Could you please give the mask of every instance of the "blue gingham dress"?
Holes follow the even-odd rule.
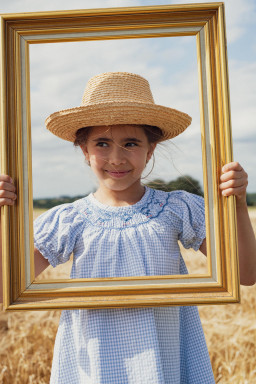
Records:
[[[180,253],[178,240],[187,248],[198,250],[205,236],[204,213],[203,198],[182,191],[166,192],[154,190],[147,187],[141,200],[134,205],[121,207],[106,206],[96,200],[92,194],[73,203],[55,207],[39,217],[35,222],[34,229],[35,245],[53,266],[66,262],[73,251],[74,259],[70,278],[85,278],[184,274],[188,272]],[[175,307],[66,310],[62,312],[55,343],[51,380],[51,384],[205,384],[213,384],[214,380],[208,352],[197,308],[192,307]]]

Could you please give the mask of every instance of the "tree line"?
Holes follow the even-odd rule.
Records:
[[[168,182],[166,182],[161,179],[156,179],[146,184],[147,185],[152,188],[169,192],[176,190],[184,190],[191,193],[198,195],[203,196],[203,190],[201,186],[199,181],[195,179],[190,176],[181,176],[176,179]],[[87,195],[78,195],[73,197],[67,196],[63,196],[55,198],[48,198],[34,199],[33,204],[34,208],[45,209],[49,209],[55,206],[66,203],[71,203],[77,200],[86,196]],[[248,206],[256,206],[256,193],[248,193],[247,196],[247,202]]]

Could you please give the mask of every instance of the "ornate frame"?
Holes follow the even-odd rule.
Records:
[[[2,226],[2,237],[4,300],[5,310],[36,309],[55,309],[184,305],[210,304],[240,302],[235,203],[234,197],[223,198],[219,192],[218,183],[221,167],[227,162],[232,161],[232,147],[224,7],[224,3],[134,7],[16,14],[1,14],[1,154],[2,172],[11,175],[16,183],[19,198],[15,207],[4,207],[1,212]],[[200,100],[201,130],[204,185],[205,190],[208,273],[204,275],[132,277],[96,279],[35,280],[34,276],[32,172],[30,104],[29,63],[29,48],[31,44],[74,41],[139,38],[196,35]]]

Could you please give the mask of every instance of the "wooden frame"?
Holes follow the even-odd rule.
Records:
[[[235,205],[234,197],[223,198],[219,192],[218,183],[221,167],[227,162],[232,161],[232,151],[225,27],[224,7],[223,3],[199,4],[84,10],[1,15],[1,154],[2,172],[11,175],[16,182],[18,193],[17,206],[9,208],[5,206],[2,210],[3,266],[4,290],[4,306],[7,310],[30,309],[124,307],[182,305],[227,303],[239,301],[239,281]],[[195,36],[197,42],[203,169],[206,209],[207,252],[208,273],[204,275],[192,275],[91,279],[78,279],[43,281],[34,280],[33,231],[33,214],[31,168],[32,161],[31,152],[30,97],[29,72],[29,48],[31,44],[74,41],[157,37],[174,36],[191,36]]]

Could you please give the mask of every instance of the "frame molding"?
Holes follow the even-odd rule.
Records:
[[[4,298],[4,306],[6,310],[35,309],[55,309],[181,305],[214,304],[240,302],[235,203],[235,197],[223,198],[219,192],[218,183],[221,167],[226,163],[232,161],[232,145],[224,7],[222,3],[180,5],[137,7],[14,14],[0,15],[1,29],[1,156],[2,172],[11,175],[16,182],[19,199],[14,207],[3,207],[1,214],[2,226],[2,238]],[[32,170],[30,100],[29,67],[29,45],[57,42],[178,36],[196,36],[197,48],[203,169],[206,210],[206,221],[208,274],[202,275],[190,274],[186,275],[112,278],[96,279],[34,280]]]

